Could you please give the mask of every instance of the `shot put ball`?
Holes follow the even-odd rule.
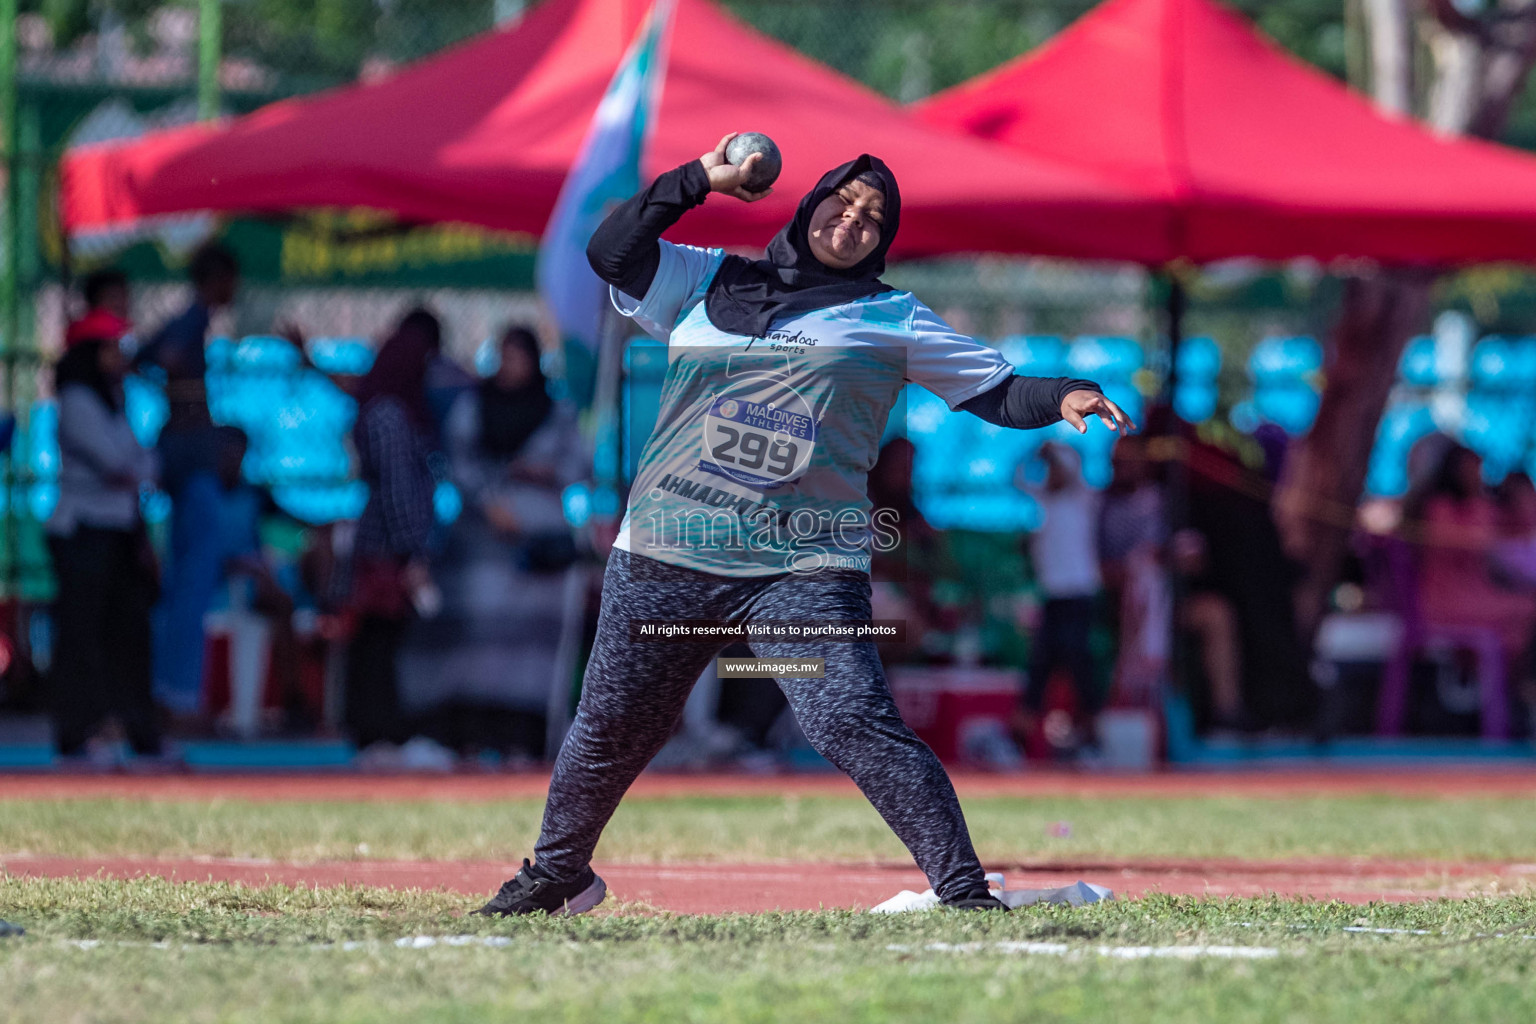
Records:
[[[782,167],[781,153],[775,143],[766,135],[756,132],[746,132],[736,136],[727,146],[726,157],[731,164],[739,166],[753,153],[762,153],[762,158],[757,162],[745,184],[746,189],[755,193],[770,187],[780,174]]]

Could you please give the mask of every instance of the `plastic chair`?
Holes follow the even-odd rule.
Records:
[[[1377,538],[1375,545],[1383,582],[1402,621],[1401,641],[1384,668],[1377,710],[1377,734],[1391,737],[1402,733],[1407,707],[1413,663],[1418,655],[1430,650],[1470,649],[1476,658],[1482,735],[1485,739],[1506,739],[1509,733],[1509,701],[1506,660],[1499,631],[1489,627],[1427,622],[1420,606],[1417,567],[1412,548],[1399,538]]]

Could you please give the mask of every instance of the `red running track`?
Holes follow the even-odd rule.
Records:
[[[1536,888],[1536,864],[1345,860],[1269,862],[1178,860],[991,865],[1006,872],[1010,888],[1054,888],[1080,879],[1108,886],[1124,897],[1161,892],[1216,897],[1276,895],[1362,902],[1531,891]],[[1129,776],[1056,772],[1021,775],[954,774],[961,797],[1170,797],[1239,796],[1273,798],[1376,793],[1447,798],[1483,795],[1536,796],[1536,773],[1529,770],[1422,769],[1397,771],[1303,771],[1252,773],[1169,773]],[[828,907],[867,908],[905,889],[923,890],[927,883],[912,865],[759,864],[598,864],[613,897],[609,906],[688,913],[754,912]],[[0,799],[38,800],[108,798],[145,800],[476,801],[543,798],[548,780],[543,774],[412,776],[367,775],[75,776],[0,774]],[[356,861],[303,864],[228,859],[68,858],[0,855],[0,872],[25,876],[160,876],[176,880],[317,886],[349,884],[490,894],[516,866],[482,862]],[[758,776],[646,774],[633,787],[630,797],[822,795],[858,799],[858,791],[839,775]]]
[[[1123,898],[1163,892],[1207,897],[1280,895],[1362,903],[1376,900],[1403,901],[1536,890],[1536,864],[1455,864],[1421,861],[1306,860],[1274,862],[1176,860],[988,867],[1005,871],[1009,888],[1055,888],[1081,879],[1107,886]],[[870,907],[906,889],[926,890],[924,877],[912,866],[792,864],[599,864],[594,865],[610,887],[609,909],[695,914]],[[274,884],[313,887],[361,885],[401,889],[439,889],[489,897],[515,869],[512,865],[487,862],[361,861],[300,864],[262,860],[121,858],[68,858],[0,855],[0,874],[36,877],[162,877],[178,881],[222,881],[255,886]]]

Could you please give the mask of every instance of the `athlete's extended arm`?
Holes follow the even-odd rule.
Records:
[[[1064,418],[1081,432],[1086,429],[1085,416],[1098,415],[1105,425],[1118,431],[1133,430],[1136,426],[1119,407],[1105,397],[1097,384],[1086,379],[1029,377],[1016,374],[987,390],[962,403],[957,407],[996,425],[1019,429],[1030,429],[1047,426]]]
[[[751,202],[766,196],[771,189],[758,193],[747,192],[742,184],[762,154],[753,154],[739,167],[729,164],[724,155],[725,148],[737,132],[724,137],[714,151],[659,176],[649,187],[613,209],[595,231],[587,246],[588,261],[601,279],[628,295],[642,299],[651,285],[660,262],[659,236],[688,210],[702,204],[711,191],[725,192]]]

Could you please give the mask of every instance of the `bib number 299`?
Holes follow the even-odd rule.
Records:
[[[704,457],[699,460],[699,469],[754,487],[773,488],[794,482],[805,472],[814,452],[817,425],[806,403],[792,391],[776,384],[770,401],[763,401],[752,394],[728,393],[715,401],[704,418]]]
[[[711,447],[711,454],[717,464],[734,464],[748,470],[762,470],[766,465],[768,473],[777,478],[788,477],[795,466],[800,450],[799,445],[786,438],[776,438],[750,427],[739,429],[717,422],[712,424],[718,442]]]

